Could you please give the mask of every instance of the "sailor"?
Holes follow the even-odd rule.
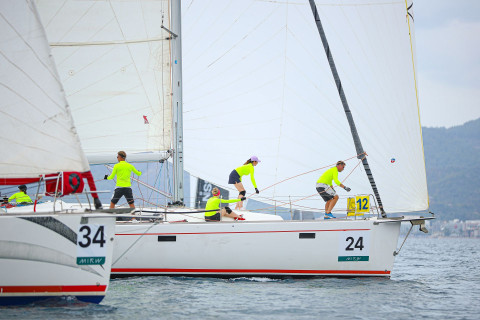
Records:
[[[116,175],[117,177],[116,186],[114,194],[111,200],[110,208],[114,208],[117,203],[123,195],[126,199],[130,208],[135,208],[134,203],[133,195],[131,187],[131,181],[130,177],[132,172],[139,176],[143,173],[137,170],[134,166],[126,161],[126,155],[125,151],[119,151],[117,154],[118,163],[114,165],[113,171],[110,176],[106,175],[105,174],[104,179],[112,180]]]
[[[213,197],[209,198],[206,204],[205,211],[205,219],[207,222],[216,221],[220,221],[220,215],[233,218],[236,220],[246,220],[242,216],[235,213],[227,206],[221,209],[220,208],[220,203],[230,203],[239,202],[244,200],[247,198],[226,200],[219,198],[220,194],[220,190],[215,186],[212,190]]]
[[[338,179],[338,173],[343,171],[345,167],[345,163],[342,161],[337,161],[336,166],[329,169],[324,172],[317,181],[316,188],[317,191],[326,203],[325,206],[325,214],[324,219],[329,219],[336,218],[331,212],[333,208],[336,204],[339,198],[332,186],[332,181],[333,181],[348,192],[352,191],[350,188],[343,185]]]
[[[16,203],[31,203],[33,202],[31,198],[26,194],[27,190],[27,186],[25,185],[21,185],[17,187],[20,191],[14,194],[8,198],[8,202],[10,202],[14,200],[16,200]]]
[[[255,180],[254,175],[254,168],[260,161],[257,156],[253,156],[246,161],[243,165],[233,170],[230,174],[228,183],[233,184],[239,192],[238,198],[241,199],[246,197],[246,192],[244,187],[241,181],[242,180],[242,176],[250,174],[253,187],[254,187],[257,194],[259,193]],[[235,209],[242,209],[243,205],[243,200],[236,204]]]

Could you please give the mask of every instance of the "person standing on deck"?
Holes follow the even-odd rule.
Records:
[[[31,203],[33,202],[31,198],[26,194],[27,188],[27,186],[25,185],[21,185],[17,187],[20,191],[14,194],[8,198],[8,202],[14,201],[15,199],[17,204],[22,203]]]
[[[242,176],[250,174],[253,187],[254,187],[257,194],[259,193],[254,177],[254,168],[260,161],[257,156],[253,156],[246,161],[243,165],[233,170],[230,174],[228,183],[233,184],[239,192],[238,199],[242,199],[246,197],[246,192],[244,187],[242,183]],[[243,200],[236,204],[235,209],[241,209],[243,206]]]
[[[209,198],[206,204],[205,211],[205,221],[209,222],[214,221],[220,221],[220,215],[230,217],[236,220],[246,220],[242,216],[235,213],[227,206],[221,209],[220,208],[220,203],[230,203],[239,202],[244,200],[247,198],[238,199],[224,200],[219,198],[220,194],[220,190],[216,187],[212,189],[212,193],[213,197]],[[215,210],[217,211],[210,211]]]
[[[130,208],[135,208],[134,203],[133,195],[131,187],[131,181],[130,177],[132,172],[139,176],[143,174],[135,168],[132,164],[126,162],[126,153],[123,151],[119,151],[117,154],[118,163],[114,165],[114,167],[110,176],[105,175],[104,179],[112,180],[116,175],[117,177],[116,186],[114,194],[111,200],[110,208],[114,208],[117,203],[123,195],[126,199]]]
[[[338,161],[335,166],[325,171],[317,181],[316,188],[317,191],[324,200],[326,202],[325,207],[325,215],[324,219],[336,218],[331,212],[333,208],[336,204],[339,198],[332,186],[332,181],[333,181],[348,192],[352,191],[350,188],[343,185],[338,179],[338,173],[343,171],[345,167],[345,163],[342,161]]]

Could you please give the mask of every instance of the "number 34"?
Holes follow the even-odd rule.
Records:
[[[93,237],[93,239],[91,239],[91,235],[92,231],[90,227],[91,226],[86,225],[81,227],[79,231],[81,232],[83,237],[81,241],[77,242],[82,248],[86,248],[90,246],[93,242],[93,244],[99,244],[101,248],[102,247],[103,247],[106,241],[104,235],[104,226],[99,226],[97,230],[97,231]]]
[[[356,249],[364,250],[363,249],[364,247],[363,242],[363,238],[361,235],[356,242],[354,238],[355,237],[348,237],[346,238],[347,246],[345,249],[347,251],[353,251]]]

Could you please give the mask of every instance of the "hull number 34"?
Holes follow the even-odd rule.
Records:
[[[359,231],[344,231],[339,234],[338,260],[340,262],[370,261],[369,260],[370,234],[370,230],[361,230]]]
[[[105,246],[107,236],[105,233],[105,225],[89,224],[81,225],[77,234],[77,265],[101,265],[105,264],[106,248],[106,244]]]

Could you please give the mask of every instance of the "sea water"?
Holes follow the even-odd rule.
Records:
[[[226,279],[175,277],[136,277],[112,280],[106,297],[100,305],[80,303],[72,298],[33,304],[25,306],[0,308],[0,318],[5,319],[185,319],[379,319],[480,319],[480,239],[450,238],[411,238],[407,241],[396,260],[391,278],[322,278],[300,279],[238,278]]]

